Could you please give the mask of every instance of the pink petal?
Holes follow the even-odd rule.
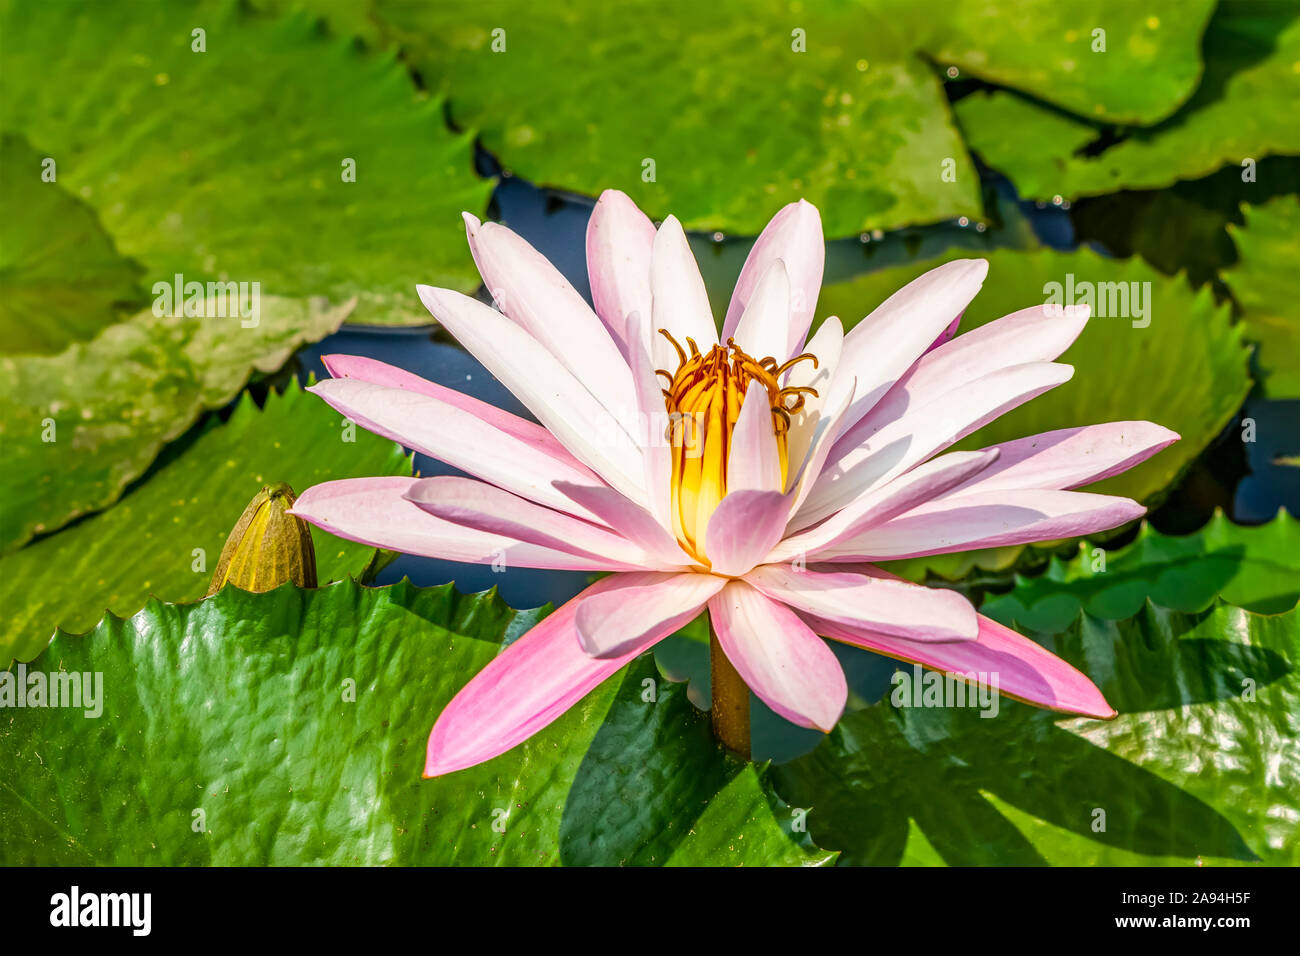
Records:
[[[373,546],[415,555],[465,563],[585,571],[623,571],[640,569],[611,560],[585,557],[454,524],[428,514],[403,497],[419,479],[397,477],[336,480],[312,486],[299,496],[291,512],[335,536]]]
[[[322,361],[331,375],[337,378],[350,378],[392,388],[399,388],[429,396],[471,414],[497,429],[547,452],[575,469],[589,473],[546,429],[539,425],[490,404],[423,378],[400,368],[363,356],[334,354],[322,356]]]
[[[676,631],[698,616],[709,599],[723,587],[727,579],[704,573],[685,573],[663,577],[643,586],[623,588],[590,597],[579,607],[575,619],[580,645],[588,655],[598,658],[615,658],[641,647],[655,636]]]
[[[642,451],[624,427],[629,418],[635,416],[636,404],[631,378],[621,357],[617,360],[627,392],[624,404],[614,409],[604,405],[562,363],[524,329],[483,303],[453,291],[421,286],[416,287],[426,307],[489,372],[505,385],[570,452],[607,482],[635,500],[645,500]]]
[[[1006,489],[978,494],[968,494],[929,503],[822,551],[820,560],[851,560],[872,561],[897,559],[1082,536],[1116,527],[1144,515],[1146,508],[1127,498],[1071,491]]]
[[[782,563],[801,555],[810,560],[817,560],[821,551],[938,497],[948,490],[983,472],[998,458],[997,449],[976,452],[953,452],[922,464],[890,482],[863,494],[838,512],[810,529],[785,539],[768,556],[766,563]]]
[[[590,517],[551,485],[558,480],[577,485],[604,486],[590,470],[567,455],[557,455],[549,441],[533,441],[527,429],[499,430],[490,420],[480,419],[465,402],[450,403],[431,395],[402,388],[388,387],[353,378],[326,379],[308,389],[359,426],[529,499],[550,507]]]
[[[825,248],[820,214],[814,205],[801,200],[784,207],[770,220],[751,249],[735,286],[724,324],[723,341],[735,335],[746,308],[763,275],[774,260],[784,260],[790,283],[791,316],[788,330],[789,336],[784,348],[787,356],[795,353],[805,339],[813,317],[823,277]]]
[[[842,714],[847,698],[847,683],[834,653],[790,609],[770,600],[742,581],[732,581],[708,603],[711,617],[720,646],[745,683],[778,714],[797,725],[829,732]]]
[[[761,561],[781,539],[788,517],[789,503],[785,495],[777,491],[731,490],[716,507],[707,525],[704,548],[712,568],[718,574],[737,576],[744,574]]]
[[[951,498],[990,491],[1032,489],[1070,489],[1118,474],[1138,464],[1179,439],[1177,433],[1147,421],[1123,421],[1052,431],[989,447],[1000,452],[996,464],[946,493],[943,497]]]
[[[949,341],[955,336],[960,326],[962,315],[958,315],[929,347],[926,352],[930,352]]]
[[[592,296],[596,311],[631,364],[631,354],[628,348],[627,316],[635,312],[649,320],[652,305],[650,278],[655,230],[653,224],[625,193],[615,190],[605,190],[599,198],[588,222],[586,237],[587,266]],[[647,335],[642,345],[648,349],[651,341]]]
[[[574,617],[584,601],[599,594],[645,586],[666,576],[649,572],[605,577],[555,611],[527,633],[509,645],[456,695],[439,717],[429,737],[424,777],[438,776],[481,763],[506,751],[543,729],[644,650],[672,632],[670,626],[647,637],[642,645],[615,659],[593,659],[580,648]]]
[[[670,214],[659,228],[654,243],[651,276],[653,304],[652,308],[653,358],[656,367],[676,371],[679,361],[676,352],[668,341],[657,332],[666,328],[689,355],[688,338],[692,339],[703,353],[718,341],[716,327],[703,280],[684,232],[678,220]]]
[[[465,214],[469,243],[489,294],[501,312],[522,326],[565,367],[576,376],[605,408],[613,412],[632,407],[627,367],[617,345],[602,322],[560,272],[528,242],[508,228],[492,222],[481,224],[472,216]]]
[[[1107,719],[1117,714],[1098,689],[1084,674],[1032,641],[982,615],[978,616],[979,632],[975,641],[948,643],[923,643],[847,626],[806,614],[804,618],[816,633],[898,659],[955,675],[996,674],[999,692],[1031,704],[1063,712]]]
[[[842,324],[837,317],[831,316],[824,320],[802,351],[816,355],[817,364],[807,361],[799,362],[787,372],[784,384],[788,386],[804,386],[816,389],[817,394],[804,393],[804,409],[794,416],[787,437],[788,458],[792,469],[797,471],[806,458],[817,431],[826,402],[832,397],[835,373],[838,367],[844,336]]]
[[[774,356],[780,364],[788,358],[787,341],[790,336],[791,310],[791,292],[790,281],[783,261],[779,258],[772,261],[760,278],[746,306],[735,333],[735,342],[746,352],[757,359]]]
[[[546,508],[481,481],[458,477],[434,477],[415,481],[405,493],[406,498],[428,514],[460,526],[541,546],[588,559],[595,563],[614,563],[626,566],[653,568],[661,565],[657,559],[618,533],[564,513]]]
[[[1050,310],[1045,306],[1035,306],[985,324],[928,353],[890,389],[889,393],[853,426],[842,434],[828,459],[833,462],[894,421],[937,400],[960,401],[965,387],[998,371],[1014,366],[1055,360],[1075,341],[1088,320],[1089,310],[1085,307]]]
[[[633,438],[642,448],[645,500],[653,515],[663,528],[672,529],[671,506],[672,450],[666,436],[669,423],[660,379],[656,374],[645,343],[649,335],[644,317],[650,313],[631,312],[627,317],[626,329],[631,333],[627,353],[638,404],[638,420]]]
[[[895,293],[846,334],[840,365],[859,380],[855,400],[847,413],[846,428],[855,423],[873,407],[922,355],[954,318],[963,312],[980,289],[988,270],[987,260],[965,259],[946,263],[922,275]]]
[[[743,401],[741,412],[732,433],[732,441],[727,464],[727,486],[730,490],[780,491],[782,487],[781,470],[778,445],[773,427],[769,396],[766,388],[757,379],[750,383]]]
[[[644,508],[629,500],[612,489],[572,485],[557,481],[556,488],[606,525],[656,559],[661,566],[689,566],[697,563],[684,552],[674,537]]]
[[[891,422],[860,445],[823,470],[794,523],[795,528],[804,528],[848,505],[856,496],[901,474],[1008,411],[1070,379],[1074,370],[1069,365],[1041,362],[1001,369],[949,396],[942,397]]]
[[[797,516],[807,499],[814,491],[822,472],[828,455],[846,421],[845,413],[855,398],[856,379],[847,380],[837,376],[830,386],[829,392],[818,414],[808,451],[796,473],[792,461],[788,488],[792,491],[791,514]]]
[[[769,597],[801,612],[811,614],[854,627],[863,627],[918,641],[960,641],[973,639],[977,632],[976,612],[964,596],[953,590],[926,587],[905,581],[881,579],[847,571],[827,573],[805,569],[797,570],[788,565],[763,565],[745,575],[745,580]]]

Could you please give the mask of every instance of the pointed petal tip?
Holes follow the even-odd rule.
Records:
[[[437,315],[435,309],[439,309],[442,305],[441,298],[441,293],[444,291],[432,286],[421,284],[417,284],[416,289],[418,295],[422,303],[425,307],[436,319]]]
[[[630,197],[624,192],[620,190],[612,188],[607,188],[600,193],[597,200],[597,204],[606,203],[623,203],[634,204]]]
[[[467,229],[471,239],[482,224],[478,217],[467,211],[462,211],[462,217]]]

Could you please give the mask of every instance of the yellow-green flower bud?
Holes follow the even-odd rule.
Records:
[[[289,580],[299,587],[317,587],[317,579],[314,549],[309,526],[306,522],[287,513],[297,499],[294,490],[284,482],[264,487],[249,504],[227,539],[207,594],[214,594],[228,583],[251,592],[269,591]]]

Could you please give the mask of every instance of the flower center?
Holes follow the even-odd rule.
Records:
[[[678,353],[679,363],[675,373],[656,370],[669,384],[663,391],[669,418],[667,437],[673,450],[671,509],[675,535],[687,551],[706,564],[704,536],[710,516],[727,491],[727,469],[733,431],[751,382],[758,381],[767,389],[771,415],[771,424],[777,443],[783,487],[788,473],[787,438],[792,416],[803,409],[807,394],[818,395],[810,386],[780,386],[780,378],[796,364],[807,359],[817,368],[817,357],[807,352],[779,365],[774,357],[757,360],[740,349],[732,338],[702,354],[693,340],[687,337],[688,353],[665,329],[658,329]]]

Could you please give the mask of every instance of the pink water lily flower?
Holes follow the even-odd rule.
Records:
[[[846,679],[825,637],[954,674],[998,674],[1000,692],[1035,705],[1102,718],[1115,713],[1091,680],[1037,644],[981,615],[958,592],[912,584],[876,569],[872,562],[1078,536],[1119,526],[1145,512],[1131,499],[1068,490],[1123,471],[1178,439],[1172,431],[1144,421],[1124,421],[1058,430],[974,451],[944,450],[999,415],[1070,379],[1072,367],[1054,361],[1082,331],[1087,311],[1035,305],[953,338],[957,321],[986,278],[985,260],[957,260],[934,269],[897,292],[847,332],[830,317],[808,338],[823,271],[824,243],[818,210],[803,201],[786,206],[769,223],[747,257],[719,337],[704,284],[679,221],[670,216],[658,229],[623,193],[603,193],[589,221],[586,250],[594,310],[550,263],[510,229],[465,215],[471,251],[498,309],[453,291],[421,286],[418,293],[433,316],[533,413],[535,423],[385,364],[351,355],[326,358],[332,376],[312,390],[351,420],[475,477],[350,479],[313,486],[298,499],[293,512],[335,535],[389,549],[455,561],[609,573],[511,644],[463,688],[437,719],[428,743],[426,777],[449,773],[495,757],[540,731],[630,661],[707,609],[719,645],[746,685],[775,711],[797,725],[829,731],[846,707]]]

